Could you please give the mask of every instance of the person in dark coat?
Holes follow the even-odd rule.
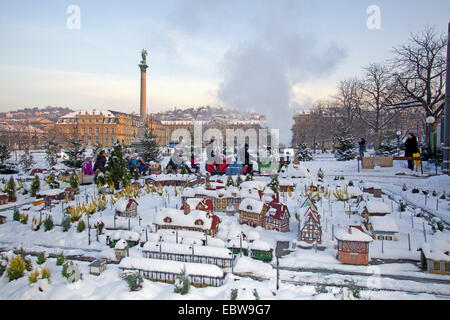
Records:
[[[250,174],[252,174],[253,169],[253,165],[254,164],[250,163],[250,160],[256,161],[256,158],[251,155],[248,150],[249,150],[249,148],[248,144],[245,144],[244,149],[244,157],[245,161],[244,162],[244,166],[246,166],[246,170],[245,175]]]
[[[366,148],[366,143],[365,139],[361,137],[358,143],[359,145],[359,151],[360,157],[364,157],[364,152]]]
[[[105,167],[107,159],[106,158],[105,151],[102,150],[98,156],[97,156],[95,164],[93,169],[94,173],[99,169],[100,171],[104,173],[105,171]]]
[[[417,139],[414,134],[410,133],[409,133],[405,142],[405,157],[412,157],[414,153],[418,153],[418,146]],[[412,160],[408,160],[408,168],[412,170],[414,170],[414,161]]]

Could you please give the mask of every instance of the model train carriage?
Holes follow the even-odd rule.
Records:
[[[266,242],[262,240],[255,240],[252,244],[251,254],[251,258],[255,259],[256,260],[260,260],[266,262],[271,262],[273,258],[273,248]]]
[[[241,251],[243,255],[248,256],[248,251],[249,253],[248,247],[248,243],[244,240],[237,239],[233,239],[231,240],[230,240],[227,246],[228,249],[231,250],[234,255],[237,255],[241,253]]]

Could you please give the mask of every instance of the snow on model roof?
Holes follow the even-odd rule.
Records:
[[[181,244],[161,242],[146,242],[143,247],[143,251],[156,252],[162,252],[166,253],[177,254],[192,255],[193,252],[197,256],[210,257],[228,259],[232,257],[232,253],[229,249],[210,246],[198,246],[194,245],[192,250],[192,246],[187,244]]]
[[[370,218],[370,222],[374,231],[377,232],[377,231],[386,232],[397,232],[398,234],[399,230],[396,222],[392,217],[386,216],[375,216]]]
[[[139,233],[132,231],[123,230],[119,231],[116,231],[111,234],[111,239],[114,240],[124,239],[130,241],[137,241],[141,238],[140,237]]]
[[[181,262],[169,260],[150,259],[144,258],[130,257],[124,257],[121,261],[118,268],[137,269],[147,271],[152,271],[165,272],[177,274],[180,274],[184,266],[188,275],[197,276],[206,276],[218,278],[223,278],[224,274],[222,269],[215,265],[209,264],[193,263]]]
[[[366,208],[369,213],[391,213],[389,206],[385,203],[381,201],[375,201],[371,200],[373,201],[367,201],[365,205]]]
[[[341,228],[336,230],[335,235],[336,239],[346,241],[370,242],[374,241],[373,240],[372,237],[364,233],[358,229],[353,227],[349,227],[351,228],[351,233],[348,232],[348,227],[347,229],[343,229]]]
[[[50,189],[48,190],[40,191],[39,190],[38,195],[43,196],[55,196],[60,194],[66,191],[63,190],[65,189]]]
[[[131,200],[136,201],[133,199],[120,198],[114,205],[114,209],[119,211],[121,212],[125,212],[129,202]]]
[[[116,118],[112,112],[108,111],[91,109],[92,110],[83,110],[72,112],[66,115],[62,116],[62,118],[75,118],[79,116],[80,114],[81,116],[88,115],[103,115],[106,117]]]
[[[207,230],[211,229],[213,222],[212,214],[210,216],[207,212],[198,210],[192,210],[189,214],[185,215],[183,211],[178,209],[170,208],[165,208],[156,214],[154,223],[161,225],[173,225],[185,227],[193,227],[193,226]],[[195,221],[200,220],[199,219],[203,221],[203,225],[196,225]],[[168,217],[173,221],[169,222],[165,222],[164,219]]]
[[[281,178],[280,180],[279,178],[279,185],[282,186],[294,186],[294,182],[290,179],[285,178]]]
[[[239,206],[239,210],[240,210],[253,213],[257,213],[257,214],[261,213],[262,210],[265,203],[262,201],[251,198],[246,198],[242,200]]]
[[[258,240],[260,239],[260,235],[259,232],[255,231],[250,231],[248,234],[248,240],[251,241]]]
[[[273,249],[270,245],[270,244],[265,241],[261,240],[255,240],[252,244],[251,246],[252,250],[269,251],[270,251]]]
[[[190,206],[191,209],[195,209],[199,203],[203,201],[203,199],[199,198],[188,198],[190,199],[186,199],[186,203]]]
[[[115,249],[119,249],[122,250],[127,248],[127,242],[123,239],[121,239],[116,243],[115,248]]]
[[[230,248],[235,248],[239,249],[241,244],[240,239],[231,239],[228,244],[227,247]],[[244,249],[248,249],[248,243],[244,240],[242,240],[242,248]]]
[[[449,254],[450,250],[450,245],[448,241],[440,240],[433,240],[433,241],[425,243],[422,246],[422,250],[426,258],[429,259],[437,261],[443,261],[450,262],[450,258]]]
[[[243,182],[239,185],[244,189],[250,189],[263,190],[267,187],[267,183],[262,181],[246,181],[244,182]]]

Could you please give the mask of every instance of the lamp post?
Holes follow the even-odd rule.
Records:
[[[427,128],[427,140],[429,155],[430,155],[432,151],[431,134],[432,129],[432,125],[435,121],[435,118],[432,116],[430,116],[426,118]]]
[[[447,67],[446,78],[446,97],[445,110],[444,133],[444,142],[443,151],[444,155],[443,164],[443,170],[445,174],[450,175],[450,70],[449,72],[450,64],[450,41],[447,41],[447,62],[446,69]],[[448,25],[448,40],[450,40],[450,22]]]

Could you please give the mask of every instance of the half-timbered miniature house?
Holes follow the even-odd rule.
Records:
[[[266,214],[269,209],[268,205],[262,201],[251,198],[246,198],[242,200],[242,201],[239,207],[240,217],[240,223],[255,227],[258,226],[265,227],[266,218]]]
[[[322,244],[322,228],[320,222],[320,216],[317,211],[312,210],[310,206],[305,212],[303,221],[304,221],[303,225],[300,229],[299,240],[308,243],[313,243]]]
[[[277,202],[273,201],[268,203],[269,209],[266,214],[265,229],[270,230],[275,230],[281,232],[289,232],[289,224],[290,214],[287,206]]]
[[[316,207],[315,201],[311,199],[310,195],[308,195],[300,207],[301,208],[306,208],[311,207],[311,209],[317,212],[318,210],[317,205]]]
[[[216,236],[219,229],[220,220],[218,216],[204,211],[196,210],[192,210],[186,215],[183,210],[179,210],[171,208],[165,208],[158,212],[155,218],[154,224],[155,224],[157,230],[163,229],[180,230],[195,231],[202,232],[210,236]]]
[[[119,216],[131,218],[135,218],[137,215],[137,210],[138,204],[136,200],[132,198],[128,199],[124,198],[120,198],[114,205],[116,215]]]
[[[288,179],[280,179],[279,182],[279,188],[280,192],[284,193],[286,192],[288,193],[293,192],[294,188],[294,183],[292,180]]]
[[[373,241],[372,237],[362,231],[362,227],[350,226],[346,229],[337,229],[334,235],[338,242],[338,247],[337,258],[340,262],[345,264],[362,265],[367,265],[369,262],[369,244]]]
[[[208,213],[213,213],[214,209],[213,201],[210,199],[192,198],[188,198],[181,207],[180,210],[184,210],[184,214],[188,214],[193,210],[197,210],[204,211]]]
[[[97,276],[107,269],[107,265],[105,260],[94,260],[93,262],[89,264],[90,272],[91,275],[95,275]]]
[[[421,262],[422,270],[430,273],[443,274],[450,275],[450,245],[448,241],[440,240],[435,240],[428,242],[424,243],[420,249],[421,253]]]

